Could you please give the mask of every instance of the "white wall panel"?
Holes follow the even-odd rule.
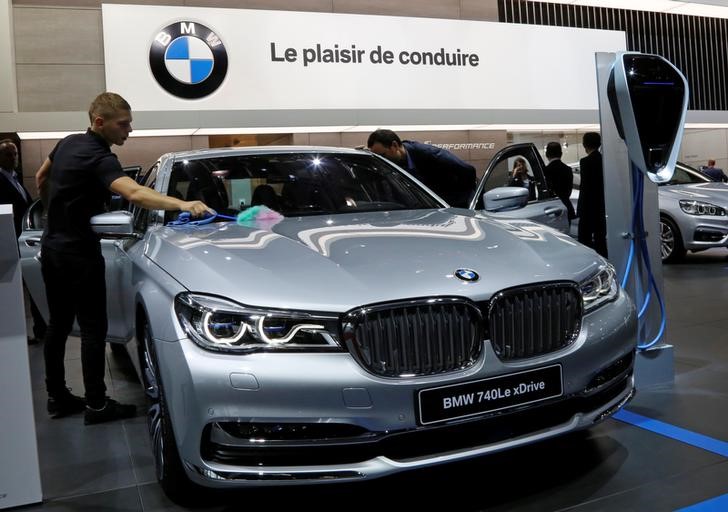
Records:
[[[14,112],[16,109],[16,94],[14,53],[11,0],[0,0],[0,71],[0,108],[0,112]]]
[[[16,57],[17,64],[103,64],[103,52],[100,9],[38,8],[27,7],[14,9],[13,17],[15,35]]]
[[[118,5],[103,5],[103,22],[107,87],[124,95],[137,111],[178,111],[390,109],[474,109],[597,110],[594,52],[624,50],[625,36],[620,32],[518,25],[473,21],[340,14]],[[153,78],[149,63],[150,48],[155,38],[165,26],[182,21],[196,22],[210,28],[223,40],[229,60],[227,77],[218,90],[205,97],[193,100],[179,98],[164,90]],[[441,48],[450,53],[477,55],[477,62],[461,66],[413,65],[399,61],[404,52],[438,52]],[[362,49],[361,63],[305,61],[304,55],[319,46],[323,49]],[[394,58],[391,64],[372,63],[373,49],[391,50]],[[296,59],[278,61],[289,47],[296,51]]]
[[[686,163],[695,167],[707,164],[707,159],[716,159],[716,166],[726,169],[726,164],[728,161],[728,146],[726,140],[728,130],[724,129],[712,129],[704,130],[686,130],[683,137],[680,154],[680,159]]]
[[[17,82],[20,93],[18,98],[20,111],[27,112],[66,112],[86,111],[94,97],[105,90],[103,65],[60,64],[56,65],[48,64],[25,64],[17,66]],[[68,129],[78,130],[85,127],[81,126],[68,126]]]

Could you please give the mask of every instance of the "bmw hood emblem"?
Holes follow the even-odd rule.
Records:
[[[469,269],[457,269],[455,272],[455,276],[461,280],[468,282],[474,282],[479,280],[479,274],[473,270]]]

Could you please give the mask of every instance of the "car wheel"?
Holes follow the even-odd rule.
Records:
[[[675,223],[667,217],[661,215],[660,220],[660,238],[661,258],[663,263],[669,263],[679,261],[684,257],[686,253],[680,232]]]
[[[140,345],[140,364],[144,389],[149,403],[147,421],[155,464],[157,478],[166,495],[173,501],[180,505],[186,505],[197,504],[201,498],[201,488],[189,480],[185,472],[178,452],[164,393],[158,370],[159,366],[149,325],[145,324],[143,330],[143,339]]]

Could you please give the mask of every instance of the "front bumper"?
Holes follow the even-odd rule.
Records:
[[[441,376],[406,379],[387,379],[368,374],[346,353],[310,354],[272,353],[235,356],[206,352],[186,338],[176,342],[155,341],[177,445],[190,479],[208,487],[273,485],[358,480],[470,458],[527,444],[591,426],[613,414],[632,397],[635,388],[632,375],[636,330],[634,307],[623,294],[614,302],[585,317],[577,342],[557,352],[528,360],[506,363],[499,361],[487,340],[479,363],[464,371]],[[562,366],[562,396],[485,415],[424,426],[419,422],[417,397],[420,390],[546,367],[555,364]],[[272,439],[248,434],[250,424],[287,433]],[[328,434],[318,436],[302,435],[306,425]],[[241,433],[235,434],[236,426],[244,426]]]
[[[329,458],[325,463],[313,465],[292,464],[269,467],[253,465],[238,465],[207,460],[202,467],[186,462],[187,469],[194,472],[193,479],[204,485],[217,487],[243,482],[253,483],[257,485],[289,483],[309,483],[339,481],[352,481],[382,476],[406,470],[453,462],[509,449],[589,427],[609,417],[627,403],[636,394],[631,373],[612,386],[590,399],[568,399],[560,403],[542,406],[536,409],[420,431],[387,433],[372,441],[358,444],[300,447],[288,449],[292,460],[302,455],[320,460],[321,452],[342,460],[336,463]],[[240,450],[241,461],[249,462],[264,454],[251,455],[249,450]],[[236,451],[228,448],[226,455],[233,460]],[[372,458],[365,453],[388,453]],[[534,419],[541,428],[534,431]],[[356,458],[356,461],[345,462],[346,458]],[[580,410],[596,405],[596,409]],[[415,456],[414,452],[425,453]]]
[[[679,225],[683,238],[684,245],[686,249],[695,251],[718,247],[724,247],[728,246],[728,218],[724,217],[694,216],[688,215],[683,215]]]

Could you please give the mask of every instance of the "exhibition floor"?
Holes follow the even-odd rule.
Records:
[[[194,510],[231,511],[244,509],[279,510],[294,508],[304,510],[390,510],[603,511],[670,511],[692,506],[689,510],[728,510],[728,298],[728,250],[714,250],[688,255],[684,263],[664,267],[668,320],[667,341],[675,345],[675,385],[641,389],[626,410],[686,430],[675,430],[675,440],[612,418],[589,431],[479,459],[358,484],[261,489],[213,495],[209,506]],[[109,369],[107,380],[111,397],[138,404],[141,415],[131,420],[84,427],[82,415],[51,421],[45,412],[42,345],[29,346],[44,503],[19,509],[25,511],[162,511],[185,510],[169,502],[156,482],[144,415],[144,396],[129,362],[108,352]],[[79,339],[69,340],[67,367],[70,387],[81,393]],[[717,501],[704,503],[715,498],[727,502],[710,509]]]

